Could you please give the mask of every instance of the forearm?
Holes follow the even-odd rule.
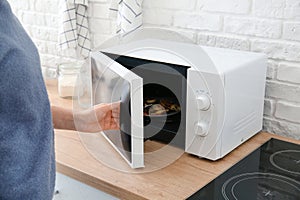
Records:
[[[71,109],[67,109],[60,107],[55,106],[51,106],[52,115],[54,127],[56,129],[60,129],[75,130],[75,127],[73,113]]]

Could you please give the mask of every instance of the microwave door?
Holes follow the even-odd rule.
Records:
[[[137,168],[144,167],[144,149],[143,147],[144,143],[143,120],[143,79],[131,71],[100,52],[92,52],[91,57],[92,97],[93,105],[104,103],[120,102],[120,120],[119,124],[120,130],[112,130],[102,131],[103,135],[109,142],[129,164],[133,168]]]

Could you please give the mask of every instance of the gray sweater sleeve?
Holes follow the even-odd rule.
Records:
[[[5,0],[0,0],[0,28],[1,27],[6,27],[5,31],[1,28],[0,33],[0,200],[22,200],[26,199],[35,200],[51,200],[53,195],[55,174],[54,145],[53,142],[53,132],[49,101],[41,73],[39,58],[37,51],[33,44],[23,29],[11,13],[8,5]],[[5,21],[1,20],[5,17]]]

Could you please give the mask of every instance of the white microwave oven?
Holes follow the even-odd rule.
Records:
[[[191,44],[152,39],[148,39],[122,44],[92,52],[90,57],[91,87],[91,105],[110,102],[120,101],[120,130],[106,131],[101,132],[107,140],[120,154],[132,168],[144,167],[143,146],[145,140],[153,140],[180,148],[186,152],[206,159],[215,160],[223,157],[262,129],[263,113],[267,60],[265,55],[257,53],[218,48],[208,47]]]

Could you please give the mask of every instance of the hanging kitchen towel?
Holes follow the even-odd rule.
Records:
[[[88,14],[87,10],[88,6],[88,0],[63,0],[62,7],[62,14],[61,18],[62,20],[61,27],[61,31],[59,35],[59,45],[62,50],[71,49],[76,49],[77,53],[85,58],[89,55],[91,48],[91,44],[88,26]]]
[[[117,17],[117,28],[116,32],[119,33],[126,35],[136,30],[141,27],[143,23],[142,18],[142,4],[143,0],[112,0],[110,8],[111,14]]]

